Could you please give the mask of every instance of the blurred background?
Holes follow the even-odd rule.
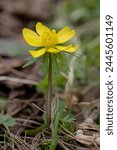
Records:
[[[96,109],[96,114],[95,119],[99,118],[99,71],[100,59],[99,26],[99,0],[0,0],[0,100],[1,104],[5,106],[8,113],[12,112],[18,108],[15,104],[12,108],[10,104],[6,105],[8,101],[6,100],[12,100],[16,98],[21,98],[26,99],[32,97],[33,93],[38,93],[37,97],[43,94],[46,94],[47,84],[47,63],[43,63],[42,68],[40,64],[41,60],[34,65],[24,69],[22,67],[25,58],[29,56],[28,51],[30,47],[26,44],[22,36],[22,29],[25,27],[32,29],[35,29],[35,24],[39,21],[51,28],[55,28],[58,30],[64,27],[64,26],[68,26],[76,30],[76,36],[73,40],[74,44],[78,45],[79,49],[77,53],[77,57],[67,56],[65,60],[59,61],[60,73],[62,75],[54,74],[53,83],[55,93],[61,93],[66,90],[66,84],[69,80],[72,90],[75,94],[75,101],[74,99],[67,102],[70,106],[72,102],[73,104],[77,104],[80,102],[88,102],[92,104],[91,111]],[[69,74],[68,68],[61,63],[67,63],[72,71]],[[56,66],[53,64],[54,70],[56,70]],[[35,86],[38,81],[39,85],[35,87]],[[79,108],[78,112],[81,110]],[[91,113],[90,111],[87,113]],[[97,101],[94,103],[92,102]],[[77,113],[77,106],[76,111]]]

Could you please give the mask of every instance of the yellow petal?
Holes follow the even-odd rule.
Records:
[[[58,43],[63,43],[67,41],[72,38],[75,34],[75,30],[70,30],[70,28],[68,27],[64,27],[63,29],[58,32]]]
[[[47,49],[48,48],[43,48],[39,50],[30,50],[29,53],[35,58],[39,57],[45,53]]]
[[[68,48],[72,47],[72,44],[71,44],[67,46],[56,46],[54,47],[61,51],[64,50],[68,49]]]
[[[41,44],[40,37],[37,35],[39,34],[37,34],[31,30],[26,28],[25,27],[22,31],[23,35],[24,38],[27,43],[32,46],[38,46],[36,47],[41,46]]]
[[[46,51],[52,53],[57,53],[61,51],[59,50],[54,48],[50,48]]]
[[[75,47],[71,47],[67,49],[63,50],[64,51],[70,53],[77,51],[78,47],[79,46],[73,46]]]
[[[36,30],[39,35],[42,35],[44,32],[49,31],[50,31],[50,29],[42,24],[43,23],[38,22],[36,25]]]
[[[54,29],[51,30],[53,31],[51,32],[56,33],[56,30]]]

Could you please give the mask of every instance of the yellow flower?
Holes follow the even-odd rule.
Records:
[[[38,22],[36,25],[36,32],[33,31],[29,29],[25,28],[23,30],[23,36],[25,40],[28,44],[32,46],[37,47],[37,50],[31,50],[29,51],[31,55],[35,58],[39,57],[45,53],[47,52],[52,53],[57,53],[62,51],[70,53],[75,52],[77,50],[77,46],[72,46],[72,44],[68,45],[69,46],[65,46],[59,45],[63,43],[64,43],[69,40],[75,35],[75,31],[74,30],[70,30],[70,28],[66,26],[58,32],[55,31],[57,30],[52,29],[52,30],[42,24],[43,23]]]

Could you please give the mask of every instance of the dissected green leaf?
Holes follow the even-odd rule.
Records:
[[[34,58],[31,56],[27,58],[26,61],[26,63],[21,67],[23,68],[27,67],[31,65],[37,61],[38,59],[39,58]]]
[[[51,139],[50,150],[55,150],[57,145],[58,138],[59,124],[60,116],[60,112],[57,112],[55,116],[54,125],[53,123],[54,127],[52,129],[52,135]]]
[[[69,114],[63,118],[64,123],[65,122],[69,122],[69,123],[74,121],[75,120],[74,116],[70,116],[70,114]]]

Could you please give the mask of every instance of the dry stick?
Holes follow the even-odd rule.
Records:
[[[44,113],[45,111],[36,105],[37,104],[32,103],[32,105],[42,112]]]
[[[49,63],[48,76],[48,85],[47,98],[46,108],[47,112],[47,124],[50,131],[51,131],[50,127],[51,123],[51,95],[52,81],[52,57],[50,53],[49,54]]]
[[[30,123],[37,125],[41,125],[37,122],[32,120],[28,120],[20,118],[13,118],[17,121],[19,121],[23,122],[28,121],[26,122]]]
[[[21,99],[15,98],[12,100],[10,100],[6,103],[28,103],[28,104],[32,102],[37,102],[44,101],[44,98],[34,99],[29,99],[31,100],[27,99]]]
[[[25,79],[12,77],[6,76],[1,76],[0,79],[0,81],[8,81],[12,83],[12,82],[26,84],[33,85],[37,85],[37,82],[35,81]]]
[[[68,147],[65,146],[62,142],[58,141],[58,145],[64,149],[65,150],[69,150]]]

